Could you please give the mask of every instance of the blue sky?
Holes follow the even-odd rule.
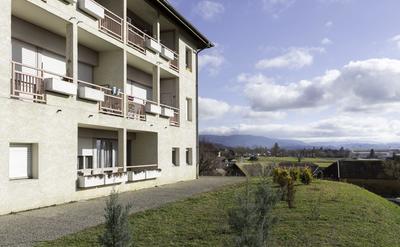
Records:
[[[200,125],[201,133],[216,134],[253,134],[271,137],[299,139],[307,142],[324,141],[349,141],[394,142],[400,141],[400,17],[399,13],[400,1],[395,0],[199,0],[170,0],[170,2],[217,45],[200,56]]]

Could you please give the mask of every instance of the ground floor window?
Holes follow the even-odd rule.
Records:
[[[93,156],[78,156],[78,168],[79,170],[88,169],[93,169]]]
[[[29,179],[33,178],[33,163],[32,144],[21,144],[11,143],[9,147],[9,179]]]
[[[179,166],[179,148],[173,148],[172,151],[172,161],[173,165],[178,166]]]
[[[192,165],[193,161],[191,160],[193,159],[192,156],[193,156],[192,153],[192,148],[187,148],[186,151],[186,164],[188,165]]]
[[[98,168],[108,168],[117,167],[118,161],[118,141],[116,140],[102,139],[97,139],[96,141],[97,157],[97,162]]]

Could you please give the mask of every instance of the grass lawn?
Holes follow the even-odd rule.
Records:
[[[297,185],[296,208],[290,210],[284,202],[279,203],[273,213],[280,219],[272,233],[272,246],[400,246],[400,207],[395,205],[376,195],[358,187],[349,184],[326,181],[316,181],[309,186]],[[244,184],[223,188],[216,192],[207,193],[190,199],[170,204],[158,209],[150,210],[129,216],[134,229],[135,246],[234,246],[233,236],[227,222],[227,210],[235,205],[235,195],[244,188]],[[104,226],[97,226],[52,242],[44,243],[38,246],[98,246],[96,242],[98,234],[102,232]],[[315,214],[319,211],[320,217],[311,219]]]
[[[259,159],[258,161],[254,161],[254,163],[258,163],[265,164],[273,163],[286,162],[284,161],[291,162],[298,162],[298,159],[295,157],[259,157]],[[329,166],[337,160],[338,159],[330,158],[302,158],[302,162],[308,162],[316,164],[323,168],[324,168]],[[249,163],[247,160],[246,163]]]

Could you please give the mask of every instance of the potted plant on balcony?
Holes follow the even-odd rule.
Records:
[[[100,186],[103,186],[105,183],[104,175],[102,174],[97,174],[99,175],[79,176],[78,177],[78,186],[81,188],[88,188]]]
[[[145,180],[146,178],[146,172],[144,171],[129,171],[128,174],[128,181],[138,181]]]
[[[122,172],[119,172],[115,173],[110,173],[105,176],[105,183],[106,185],[113,184],[123,183],[127,181],[127,174]]]

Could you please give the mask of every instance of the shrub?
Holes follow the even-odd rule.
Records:
[[[281,170],[278,177],[277,182],[280,186],[282,188],[284,188],[287,184],[288,180],[290,177],[289,173],[287,169],[281,169]]]
[[[105,229],[103,233],[99,238],[99,242],[101,246],[108,247],[128,247],[133,246],[132,233],[128,218],[131,204],[124,206],[119,203],[118,193],[113,190],[110,195],[106,202],[105,213]]]
[[[295,182],[299,179],[300,175],[300,171],[299,168],[292,168],[289,170],[290,176],[293,180],[293,182]]]
[[[255,189],[251,191],[249,183],[247,185],[245,195],[238,195],[237,199],[238,201],[237,206],[229,211],[229,225],[236,235],[236,245],[240,247],[245,246],[263,247],[268,246],[268,240],[270,232],[273,226],[277,221],[276,217],[272,216],[272,209],[277,204],[279,196],[277,191],[273,189],[266,179],[264,178],[262,182],[256,185]]]
[[[293,208],[294,208],[295,194],[296,192],[294,184],[294,179],[291,177],[289,177],[288,180],[286,190],[287,188],[286,195],[286,200],[290,209]]]
[[[274,183],[278,183],[278,179],[282,170],[282,169],[278,167],[279,168],[274,168],[273,171],[273,181]]]
[[[303,184],[309,185],[311,182],[313,178],[311,171],[307,166],[306,168],[302,169],[302,170],[300,174],[300,179]]]

